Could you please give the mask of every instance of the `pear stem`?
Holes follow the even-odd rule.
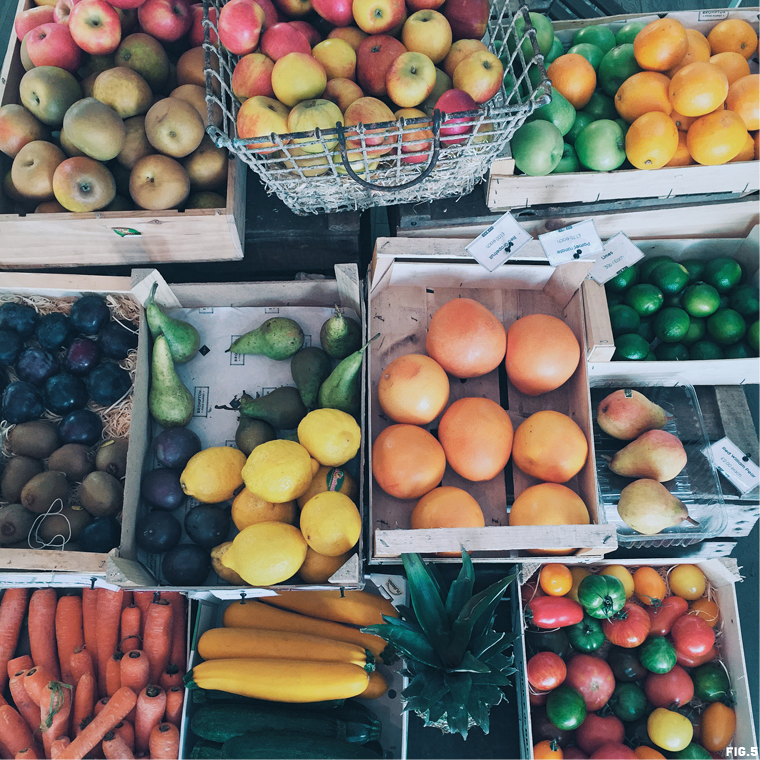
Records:
[[[158,286],[158,282],[154,282],[151,289],[148,299],[146,303],[146,307],[152,304],[154,304],[155,300],[155,295]]]
[[[686,517],[685,520],[695,526],[699,526],[700,524],[699,522],[690,517]]]

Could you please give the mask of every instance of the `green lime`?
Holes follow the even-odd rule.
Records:
[[[616,305],[621,304],[625,301],[623,301],[624,296],[622,292],[607,292],[607,299],[608,309]]]
[[[645,358],[644,361],[657,361],[657,358],[655,353],[651,351],[650,351]]]
[[[743,316],[749,318],[757,315],[760,310],[760,300],[758,296],[758,289],[750,285],[741,285],[731,292],[729,298],[729,304],[731,308],[738,312]]]
[[[638,269],[634,266],[629,266],[614,277],[606,282],[605,286],[608,291],[621,292],[633,285],[638,281]]]
[[[728,359],[731,358],[750,358],[754,356],[754,353],[748,343],[744,341],[742,341],[726,347],[724,351],[724,357]]]
[[[655,338],[653,323],[651,319],[641,319],[638,330],[636,332],[648,342],[651,343]]]
[[[642,282],[649,282],[649,276],[654,268],[665,262],[672,261],[672,258],[668,256],[655,256],[657,257],[646,258],[638,264],[639,268],[640,280]]]
[[[561,133],[554,124],[547,121],[538,120],[531,122],[526,122],[517,130],[512,138],[511,144],[512,154],[518,169],[526,174],[533,176],[541,176],[549,174],[559,163],[561,159],[564,145]]]
[[[622,129],[624,136],[630,127],[630,124],[625,120],[621,118],[614,119],[615,123],[619,125]]]
[[[708,318],[707,325],[707,332],[717,343],[724,346],[733,344],[739,341],[744,337],[747,328],[745,320],[739,313],[732,309],[724,309],[717,312]]]
[[[682,308],[682,293],[675,294],[670,294],[665,296],[664,302],[664,306],[666,306]]]
[[[535,30],[540,53],[545,57],[549,54],[555,37],[552,22],[542,13],[529,12],[530,21]],[[533,58],[534,54],[530,38],[525,36],[525,22],[522,13],[517,13],[514,22],[514,28],[517,39],[522,38],[521,49],[526,62]],[[512,51],[515,46],[515,39],[510,35],[508,39],[508,46]]]
[[[592,25],[579,30],[576,33],[573,39],[573,45],[587,43],[598,46],[605,53],[612,49],[616,42],[614,33],[607,27],[603,25]]]
[[[747,333],[747,339],[750,346],[756,354],[760,353],[759,344],[759,330],[760,322],[756,319],[749,327]]]
[[[708,340],[702,340],[693,344],[689,349],[689,358],[692,360],[706,360],[720,359],[724,358],[724,353],[720,346]]]
[[[636,61],[632,44],[620,44],[608,52],[607,52],[599,65],[597,76],[599,85],[608,96],[614,97],[625,80],[642,70]]]
[[[595,72],[598,70],[605,53],[602,49],[595,45],[587,43],[579,43],[581,44],[574,45],[568,50],[568,54],[578,54],[585,58],[592,66]]]
[[[705,319],[690,318],[690,323],[689,328],[686,334],[682,339],[681,342],[688,346],[689,346],[703,339],[706,333]]]
[[[738,284],[742,276],[742,271],[740,266],[734,259],[725,257],[718,257],[707,262],[702,274],[702,279],[706,282],[714,287],[721,293],[726,293]]]
[[[663,294],[671,295],[680,293],[685,287],[688,281],[689,275],[688,270],[680,264],[673,262],[664,262],[650,273],[649,281],[662,290]]]
[[[663,294],[656,286],[645,283],[639,283],[628,289],[625,294],[624,301],[627,305],[631,306],[640,316],[648,316],[653,314],[659,310],[663,304]]]
[[[679,343],[688,332],[690,321],[689,315],[683,309],[672,307],[668,307],[660,310],[655,317],[653,325],[655,334],[661,341],[668,343]]]
[[[555,35],[551,48],[549,52],[545,58],[545,65],[548,67],[549,64],[557,58],[564,54],[564,49],[562,44],[560,40]]]
[[[583,111],[592,115],[595,120],[605,119],[616,120],[618,116],[613,99],[597,90],[592,95],[588,103],[584,106]]]
[[[574,173],[580,171],[580,164],[575,150],[573,146],[565,142],[562,157],[559,163],[552,173]]]
[[[619,46],[625,44],[632,44],[637,34],[646,26],[648,22],[642,21],[630,21],[623,26],[615,35],[616,43]]]
[[[597,171],[611,171],[619,168],[626,159],[625,146],[625,140],[622,130],[614,121],[607,119],[594,121],[583,129],[576,139],[575,146],[580,163],[587,168]]]
[[[660,343],[655,349],[655,354],[658,360],[663,361],[681,361],[689,359],[689,350],[680,342],[678,343]]]
[[[640,324],[640,318],[637,312],[629,306],[622,304],[612,307],[609,311],[611,326],[614,337],[624,334],[637,332]]]
[[[574,145],[578,136],[588,124],[592,123],[595,119],[589,114],[582,111],[577,112],[575,120],[571,128],[565,136],[565,141],[569,144]]]
[[[558,90],[554,89],[551,96],[551,102],[538,108],[529,116],[527,121],[543,120],[552,123],[560,132],[563,136],[572,128],[576,115],[576,110],[572,105]]]
[[[720,298],[716,289],[712,286],[702,282],[688,286],[682,295],[682,305],[689,315],[693,317],[704,318],[708,317],[718,310],[720,303]]]
[[[650,351],[648,342],[638,335],[629,333],[619,336],[615,341],[615,351],[613,356],[613,360],[624,361],[639,361],[644,360]]]
[[[689,273],[689,285],[701,279],[706,262],[705,260],[691,259],[680,262],[685,266]]]
[[[719,310],[727,309],[730,308],[730,299],[728,293],[721,293],[719,297]]]

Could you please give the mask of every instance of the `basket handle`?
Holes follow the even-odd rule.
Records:
[[[417,185],[429,176],[436,167],[440,150],[440,128],[443,114],[436,108],[432,116],[433,149],[431,157],[424,171],[412,180],[401,185],[383,186],[367,181],[357,175],[350,165],[347,154],[346,140],[343,125],[336,122],[337,134],[342,163],[348,175],[357,183],[370,190],[385,192],[403,190]]]

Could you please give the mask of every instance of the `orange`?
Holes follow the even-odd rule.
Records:
[[[509,328],[507,339],[507,350],[505,363],[507,375],[511,383],[521,392],[531,396],[536,396],[558,388],[572,376],[576,369],[580,360],[580,347],[577,339],[571,329],[561,320],[552,316],[541,314],[532,314],[517,320]]]
[[[687,145],[692,158],[698,163],[705,165],[714,165],[726,163],[739,154],[746,142],[746,128],[741,116],[731,111],[720,111],[698,118],[687,131]]]
[[[552,483],[542,483],[526,489],[516,498],[510,510],[509,526],[542,525],[584,525],[590,522],[588,510],[583,500],[575,492],[563,485]],[[552,549],[531,550],[531,554],[570,554],[575,548],[558,548]]]
[[[635,58],[640,67],[647,70],[664,72],[676,66],[685,56],[689,47],[686,31],[682,24],[675,19],[663,18],[647,24],[636,36],[633,42]]]
[[[378,399],[383,412],[395,422],[426,425],[436,418],[446,406],[449,396],[449,379],[442,367],[434,360],[427,356],[419,354],[410,354],[396,358],[383,370],[378,385]]]
[[[297,525],[298,511],[295,500],[277,504],[265,501],[245,488],[233,499],[231,511],[231,518],[238,530],[242,530],[250,525],[261,522],[282,522]]]
[[[439,484],[445,471],[446,461],[444,452],[439,442],[427,431],[420,427],[406,424],[396,424],[384,429],[377,437],[372,448],[372,468],[375,479],[380,487],[388,494],[401,499],[417,499],[427,493]]]
[[[686,116],[696,117],[710,113],[723,104],[729,92],[728,78],[721,68],[713,64],[701,62],[697,62],[688,65],[676,73],[671,80],[669,87],[669,95],[672,106],[678,112]]]
[[[665,760],[665,756],[657,750],[651,747],[644,745],[640,745],[634,749],[634,753],[639,760]]]
[[[730,86],[726,100],[726,109],[740,115],[747,129],[752,131],[760,129],[760,74],[753,74],[737,80]]]
[[[710,45],[706,37],[696,30],[692,29],[686,29],[688,48],[687,52],[678,64],[666,72],[671,79],[675,73],[689,64],[696,62],[708,62],[711,54]]]
[[[755,132],[753,136],[754,146],[754,159],[759,161],[760,157],[760,132]]]
[[[418,529],[485,527],[484,515],[477,501],[463,489],[446,486],[435,488],[420,499],[414,508],[411,515],[411,529]]]
[[[552,84],[576,109],[580,109],[587,105],[596,87],[596,73],[593,67],[586,58],[578,54],[573,53],[559,56],[550,65],[547,70],[547,75]]]
[[[720,67],[726,75],[730,86],[735,81],[743,77],[750,75],[750,69],[746,59],[741,54],[734,52],[723,52],[711,56],[709,62]]]
[[[588,444],[582,429],[567,415],[555,411],[545,410],[533,414],[521,423],[515,433],[513,445],[513,462],[525,473],[540,480],[564,484],[581,470],[586,461],[588,453]]]
[[[675,123],[668,115],[656,111],[641,115],[630,127],[625,136],[625,146],[627,158],[634,167],[641,169],[657,169],[666,165],[674,156],[678,147],[679,139],[679,133]]]
[[[748,61],[758,46],[758,37],[752,26],[745,21],[738,19],[728,19],[718,23],[710,32],[707,38],[710,43],[712,52],[716,54],[724,52],[735,52],[740,54]]]
[[[504,357],[506,348],[506,332],[500,321],[484,306],[471,298],[457,298],[441,306],[431,318],[426,339],[426,348],[428,355],[438,362],[446,372],[459,378],[477,377],[488,373],[496,368]]]
[[[498,404],[489,398],[461,398],[450,405],[439,422],[438,435],[449,465],[462,477],[474,481],[490,480],[503,470],[509,459],[512,447],[513,429],[508,413]]]
[[[755,142],[752,136],[748,132],[745,143],[739,154],[730,161],[733,162],[739,162],[750,161],[754,159],[755,147]]]
[[[621,117],[630,123],[636,120],[639,116],[652,111],[659,111],[669,115],[673,109],[669,98],[668,89],[670,82],[669,78],[663,74],[651,71],[645,71],[637,73],[625,80],[617,92],[614,100],[616,108]]]
[[[664,166],[669,167],[687,166],[694,163],[688,150],[687,143],[686,132],[678,131],[678,145],[674,154],[670,161]]]
[[[713,628],[716,626],[719,618],[719,607],[715,602],[703,597],[691,603],[690,608],[690,614],[693,614],[701,618]]]

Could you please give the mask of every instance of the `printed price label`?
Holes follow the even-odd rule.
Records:
[[[602,254],[597,257],[596,262],[590,273],[591,277],[600,284],[605,283],[642,258],[644,254],[635,246],[625,234],[621,232],[611,238],[604,244]]]
[[[551,265],[555,266],[575,260],[588,257],[602,253],[603,246],[592,218],[554,231],[539,235],[539,240]]]
[[[716,468],[743,494],[747,494],[760,485],[760,467],[750,458],[749,454],[742,452],[729,438],[725,437],[711,445],[708,450],[711,454]]]
[[[491,273],[533,238],[519,225],[508,211],[473,241],[466,246],[466,250],[485,268]]]

